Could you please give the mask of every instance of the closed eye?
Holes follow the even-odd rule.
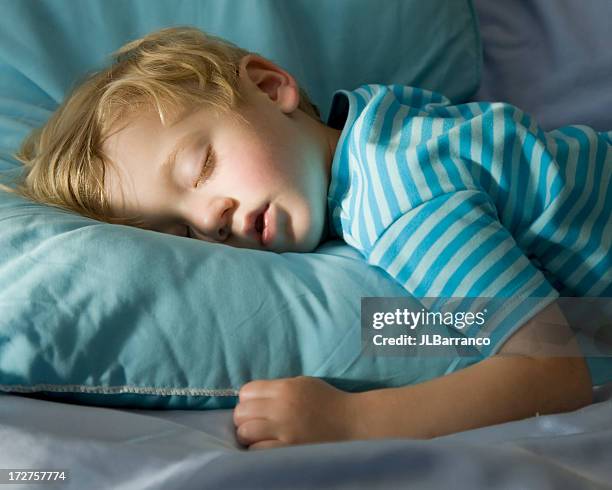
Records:
[[[214,154],[211,146],[209,145],[201,163],[201,168],[200,173],[194,185],[197,188],[202,183],[209,179],[213,172],[214,168]]]

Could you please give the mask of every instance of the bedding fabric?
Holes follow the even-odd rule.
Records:
[[[315,444],[256,451],[243,451],[235,439],[231,410],[197,412],[181,411],[119,410],[95,407],[81,407],[9,395],[0,395],[0,462],[4,468],[42,468],[68,470],[68,481],[57,485],[45,484],[46,488],[79,489],[85,488],[142,489],[320,489],[432,489],[576,489],[608,489],[612,480],[612,431],[610,422],[612,410],[612,385],[595,390],[595,403],[574,412],[542,416],[463,432],[429,440],[392,439]]]
[[[57,398],[102,405],[168,408],[207,408],[230,407],[236,403],[235,390],[250,379],[268,379],[302,374],[320,377],[343,389],[358,390],[415,383],[447,372],[451,358],[381,357],[361,355],[360,300],[362,296],[403,296],[404,292],[379,270],[369,267],[342,243],[330,243],[311,254],[280,254],[235,248],[127,227],[105,225],[63,212],[51,217],[46,210],[21,208],[27,215],[27,224],[21,225],[22,215],[1,208],[3,277],[12,278],[3,285],[0,356],[1,390],[21,392],[41,391]]]
[[[22,0],[15,2],[4,0],[0,22],[0,61],[3,71],[0,84],[0,94],[9,100],[26,102],[52,109],[59,103],[78,77],[104,63],[108,55],[126,42],[159,28],[177,25],[193,25],[267,57],[287,69],[302,83],[325,119],[334,89],[353,88],[363,83],[392,83],[411,84],[442,92],[453,100],[463,100],[476,91],[480,80],[481,52],[479,34],[471,0],[427,0],[387,0],[382,4],[368,0],[179,0]],[[415,19],[428,19],[414,29]]]
[[[502,101],[511,103],[534,116],[543,129],[550,130],[572,124],[583,124],[599,131],[612,130],[612,33],[612,2],[608,0],[577,1],[573,0],[505,0],[501,2],[486,0],[473,0],[481,29],[484,60],[481,85],[474,99],[486,101]]]

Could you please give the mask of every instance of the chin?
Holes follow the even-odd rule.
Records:
[[[323,236],[323,231],[319,229],[316,233],[314,232],[309,233],[308,236],[302,238],[297,240],[293,247],[293,251],[303,253],[308,253],[314,251],[318,247],[322,240]]]
[[[268,250],[278,253],[292,252],[297,253],[306,253],[313,252],[320,244],[324,238],[325,224],[318,220],[312,221],[309,219],[303,219],[299,220],[294,217],[295,221],[293,221],[294,225],[292,236],[287,233],[285,233],[280,240],[280,243],[273,244]],[[289,229],[285,228],[286,231]]]

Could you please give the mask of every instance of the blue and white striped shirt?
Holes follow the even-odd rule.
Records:
[[[496,297],[509,298],[504,307],[495,312],[486,333],[492,344],[478,349],[485,356],[493,354],[513,332],[558,296],[612,296],[612,258],[610,252],[612,233],[612,133],[598,133],[585,126],[569,126],[546,133],[527,114],[506,103],[470,103],[454,106],[443,95],[417,88],[395,85],[364,85],[353,91],[339,90],[334,95],[328,125],[342,130],[333,160],[328,202],[330,231],[360,251],[369,263],[382,268],[415,297]],[[467,337],[485,335],[477,327],[460,332]],[[526,298],[542,298],[538,301],[522,301]]]

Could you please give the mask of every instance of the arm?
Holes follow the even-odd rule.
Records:
[[[517,331],[504,345],[497,355],[457,372],[419,384],[396,388],[388,388],[359,393],[345,393],[316,378],[302,376],[277,380],[258,380],[245,384],[240,391],[240,402],[233,413],[239,442],[253,449],[327,441],[382,438],[429,438],[542,414],[575,410],[592,402],[592,390],[589,372],[570,330],[554,302]]]
[[[428,438],[529,417],[536,415],[575,410],[592,402],[591,381],[587,366],[564,318],[554,302],[517,331],[503,346],[498,354],[460,371],[419,384],[399,388],[383,389],[356,394],[354,417],[356,438],[397,437]],[[559,339],[569,340],[560,343]]]

